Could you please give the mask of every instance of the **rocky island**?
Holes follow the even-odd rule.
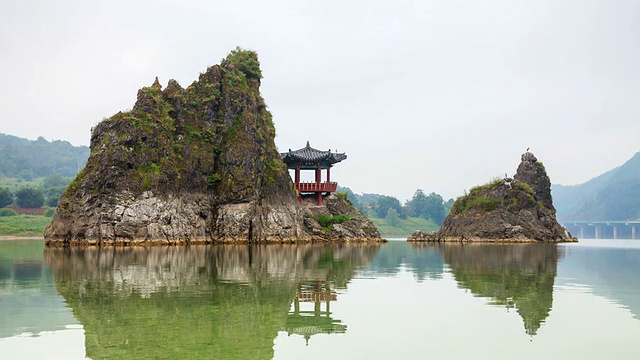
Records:
[[[488,184],[471,189],[469,193],[457,199],[445,221],[438,232],[428,233],[418,231],[408,238],[408,241],[458,242],[463,241],[494,242],[572,242],[577,241],[570,233],[557,222],[555,209],[552,202],[550,180],[542,163],[529,151],[522,155],[520,164],[514,177],[498,179]]]
[[[45,230],[46,245],[109,245],[222,243],[251,242],[382,241],[376,227],[341,194],[327,195],[322,207],[304,198],[299,199],[287,169],[274,143],[275,131],[271,116],[259,91],[262,76],[256,52],[236,48],[218,65],[210,66],[198,79],[185,89],[172,79],[163,90],[157,79],[153,84],[138,91],[137,100],[132,110],[118,113],[102,121],[91,130],[91,153],[86,165],[62,195],[52,221]]]

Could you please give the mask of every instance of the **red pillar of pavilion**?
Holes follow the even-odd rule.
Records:
[[[316,169],[315,178],[316,182],[317,190],[321,190],[321,185],[322,187],[321,180],[321,168],[319,164]],[[317,205],[320,206],[322,205],[322,191],[318,191],[316,192],[317,196]]]

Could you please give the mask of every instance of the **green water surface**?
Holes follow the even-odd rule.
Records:
[[[249,246],[241,245],[135,248],[48,249],[41,240],[0,241],[0,353],[3,359],[273,359],[352,359],[495,358],[499,359],[640,358],[640,240],[585,240],[577,244],[447,245],[412,245],[399,240],[380,245],[347,244],[337,245],[314,244]]]

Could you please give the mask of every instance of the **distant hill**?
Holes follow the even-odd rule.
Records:
[[[640,218],[640,151],[621,166],[600,175],[582,184],[572,186],[552,185],[552,192],[554,204],[557,210],[557,218],[561,221],[572,220],[576,221],[585,220],[593,221],[608,220],[624,220]]]
[[[44,177],[54,173],[67,177],[73,177],[83,168],[89,156],[90,150],[88,146],[74,146],[67,141],[55,140],[50,142],[40,136],[36,141],[0,133],[0,177],[21,178],[28,181],[32,177]]]

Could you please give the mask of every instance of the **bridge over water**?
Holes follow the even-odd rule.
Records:
[[[640,219],[635,220],[618,221],[614,220],[592,221],[565,221],[561,223],[570,231],[573,236],[580,238],[611,239],[638,239],[640,227]]]

